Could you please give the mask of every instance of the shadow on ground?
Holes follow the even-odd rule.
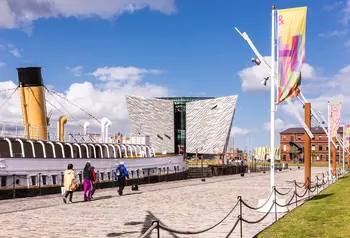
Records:
[[[320,194],[316,195],[310,199],[310,201],[315,200],[319,200],[333,195],[333,193],[331,194]]]

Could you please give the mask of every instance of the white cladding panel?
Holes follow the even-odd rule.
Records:
[[[131,121],[132,125],[132,134],[135,136],[149,136],[149,144],[154,148],[156,153],[160,153],[164,151],[168,153],[174,153],[174,106],[172,100],[164,100],[152,98],[135,96],[127,95],[126,100],[129,117]]]
[[[222,97],[213,99],[202,100],[186,103],[186,153],[196,153],[196,149],[198,149],[198,153],[207,154],[212,154],[222,152],[224,152],[225,148],[227,145],[231,129],[236,104],[238,96],[230,96],[226,97]]]

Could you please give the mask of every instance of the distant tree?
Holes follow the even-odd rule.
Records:
[[[312,151],[311,154],[312,159],[312,163],[316,162],[315,161],[315,157],[317,156],[315,151]]]

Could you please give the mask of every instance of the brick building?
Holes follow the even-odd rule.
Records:
[[[280,141],[281,157],[281,161],[285,161],[289,162],[293,161],[298,162],[303,162],[304,142],[305,132],[304,128],[288,128],[280,133]],[[328,161],[328,138],[321,127],[314,127],[310,129],[314,136],[314,138],[311,142],[311,160],[315,162],[324,163]],[[339,147],[337,142],[337,161],[339,161],[339,152],[342,156],[342,151]],[[341,126],[338,131],[338,135],[342,136],[343,132],[343,128]]]

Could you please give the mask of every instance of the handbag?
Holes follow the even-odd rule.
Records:
[[[71,191],[75,191],[77,188],[77,184],[74,180],[70,186]]]

